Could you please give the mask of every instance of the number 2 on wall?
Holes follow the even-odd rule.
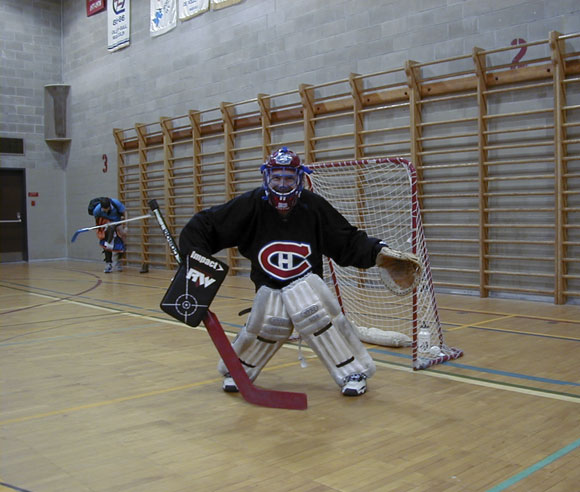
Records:
[[[527,51],[527,46],[522,46],[516,55],[512,60],[512,64],[511,69],[517,68],[521,68],[525,66],[525,64],[517,64],[523,57]],[[517,38],[512,40],[510,44],[514,46],[527,43],[523,38]]]
[[[102,172],[105,173],[108,171],[108,159],[106,154],[103,154],[102,157],[103,163],[103,167]]]

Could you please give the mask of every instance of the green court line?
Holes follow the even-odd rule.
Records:
[[[506,489],[543,468],[548,465],[579,447],[580,447],[580,439],[577,440],[526,469],[510,478],[486,491],[487,492],[500,492]]]

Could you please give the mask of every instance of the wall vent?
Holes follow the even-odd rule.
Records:
[[[9,154],[24,155],[24,146],[22,138],[14,138],[0,137],[0,154]]]

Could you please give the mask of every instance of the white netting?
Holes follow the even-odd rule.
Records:
[[[449,347],[445,344],[438,313],[417,197],[416,174],[412,164],[399,158],[309,164],[313,172],[309,177],[312,190],[323,196],[355,226],[366,231],[369,235],[382,239],[393,249],[415,253],[425,265],[421,281],[415,291],[403,296],[395,296],[384,287],[376,267],[365,270],[352,267],[341,267],[330,261],[325,264],[325,279],[334,285],[345,313],[358,329],[360,338],[365,342],[391,346],[412,346],[413,368],[419,369],[463,355],[460,350]],[[421,351],[417,342],[419,332],[425,337],[428,329],[429,341],[424,341]]]

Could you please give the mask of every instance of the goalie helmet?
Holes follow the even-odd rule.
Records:
[[[284,214],[290,211],[295,205],[303,189],[303,179],[304,173],[311,173],[311,169],[301,164],[299,156],[286,147],[282,148],[271,154],[266,162],[261,166],[260,170],[263,176],[263,186],[266,198],[270,204],[280,212]]]

